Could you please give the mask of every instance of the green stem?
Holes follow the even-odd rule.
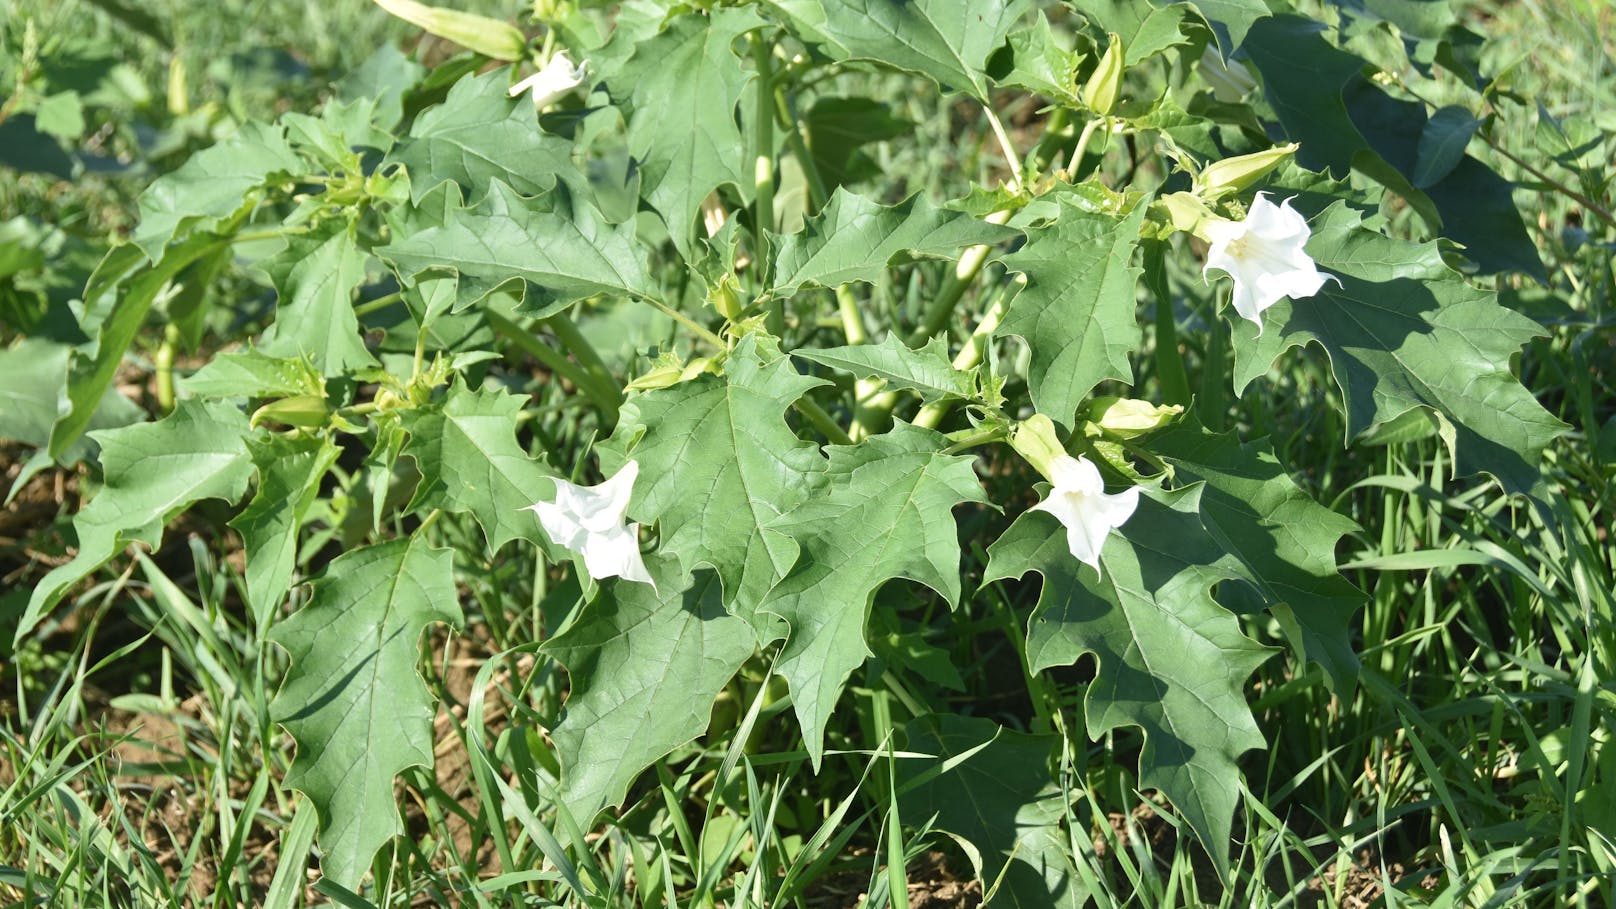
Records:
[[[775,113],[772,43],[755,34],[751,41],[752,54],[757,71],[756,102],[754,121],[754,237],[753,268],[759,290],[769,287],[769,270],[768,231],[774,227],[774,189],[775,171],[773,130]],[[784,299],[777,297],[770,301],[765,325],[775,337],[781,337],[784,327]]]
[[[719,350],[725,350],[727,346],[722,338],[688,316],[665,303],[652,297],[640,298],[675,321],[690,330],[700,338]]]
[[[805,139],[800,122],[796,120],[792,112],[783,86],[775,88],[774,97],[778,125],[784,130],[787,146],[802,168],[808,188],[810,205],[808,214],[816,213],[828,202],[829,192]]]
[[[545,344],[522,325],[496,312],[484,310],[490,325],[503,338],[539,362],[554,374],[568,380],[607,417],[608,422],[615,422],[620,402],[615,386],[608,391],[600,386],[594,378],[559,352]]]
[[[401,290],[358,305],[353,308],[356,317],[361,317],[385,308],[401,300],[403,295]]]
[[[1001,121],[991,108],[984,104],[984,110],[994,133],[1007,160],[1011,171],[1011,178],[1009,187],[1012,192],[1018,192],[1025,183],[1024,176],[1019,156],[1016,151]]]
[[[1096,128],[1103,122],[1105,118],[1096,118],[1087,122],[1080,134],[1072,155],[1064,172],[1065,177],[1069,181],[1075,177],[1087,147]]]
[[[968,429],[948,436],[950,443],[948,447],[944,449],[943,454],[954,454],[973,448],[1003,440],[1007,438],[1006,430],[1002,424],[995,424],[989,427]]]
[[[910,347],[919,346],[945,328],[958,302],[985,265],[992,248],[986,244],[970,247],[958,259],[953,273],[929,303],[923,315],[920,327],[905,340]],[[1005,209],[988,215],[984,220],[991,224],[1001,225],[1007,222],[1015,209]]]
[[[835,444],[846,445],[853,444],[853,440],[840,426],[831,415],[811,399],[804,397],[795,401],[794,406],[805,419]]]
[[[156,394],[159,405],[164,413],[172,412],[175,406],[176,399],[173,369],[179,337],[179,331],[176,325],[171,324],[165,327],[164,340],[154,356]]]

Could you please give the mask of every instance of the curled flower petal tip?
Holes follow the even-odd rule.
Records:
[[[554,480],[557,495],[554,502],[538,502],[526,507],[537,515],[542,528],[554,543],[579,554],[590,577],[597,580],[613,577],[655,585],[646,567],[639,549],[638,524],[625,522],[638,469],[637,463],[631,460],[612,478],[596,486],[584,487],[559,479]]]
[[[1232,305],[1240,316],[1257,324],[1259,336],[1263,330],[1262,313],[1283,298],[1300,299],[1316,295],[1327,280],[1340,281],[1335,276],[1320,272],[1304,248],[1312,233],[1305,218],[1291,207],[1288,199],[1277,206],[1258,192],[1243,221],[1215,220],[1203,224],[1203,232],[1210,243],[1202,276],[1212,269],[1222,270],[1233,279]]]
[[[1044,511],[1056,517],[1066,529],[1068,546],[1074,558],[1101,571],[1099,557],[1106,537],[1129,519],[1138,506],[1139,487],[1133,487],[1116,494],[1105,494],[1103,480],[1097,467],[1086,458],[1061,455],[1050,462],[1049,471],[1053,486],[1045,499],[1034,506],[1033,510]]]
[[[557,52],[542,69],[513,85],[508,91],[509,97],[516,97],[530,90],[535,109],[543,109],[584,83],[587,77],[587,62],[574,65],[565,52]]]

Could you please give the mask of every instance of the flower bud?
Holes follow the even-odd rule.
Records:
[[[1089,418],[1105,435],[1119,439],[1131,439],[1163,427],[1172,422],[1184,411],[1181,405],[1158,406],[1146,401],[1116,397],[1101,397],[1092,401],[1089,410]]]
[[[725,274],[718,283],[710,288],[707,300],[719,314],[732,322],[738,320],[745,308],[739,283],[734,274]]]
[[[272,422],[307,429],[318,428],[326,423],[328,415],[325,397],[318,395],[295,395],[266,404],[255,411],[250,420],[250,426],[255,427],[265,422]]]
[[[1047,479],[1053,481],[1053,467],[1058,458],[1068,457],[1064,446],[1059,440],[1053,422],[1044,414],[1035,414],[1013,427],[1010,434],[1011,445],[1031,466]]]
[[[1120,37],[1113,32],[1109,37],[1107,49],[1083,88],[1082,96],[1084,101],[1094,113],[1104,116],[1109,116],[1118,98],[1123,71],[1123,50]]]
[[[497,60],[514,61],[524,56],[528,41],[518,29],[506,22],[471,13],[431,6],[410,0],[374,0],[387,12],[430,33]]]
[[[1295,142],[1258,152],[1218,161],[1205,168],[1196,178],[1196,194],[1205,199],[1213,200],[1248,188],[1292,156],[1299,148]]]

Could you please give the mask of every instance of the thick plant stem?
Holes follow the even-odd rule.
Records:
[[[985,265],[992,248],[986,244],[968,248],[958,259],[953,273],[927,306],[918,329],[905,340],[912,347],[923,343],[935,335],[947,325],[955,306]],[[995,225],[1005,224],[1014,212],[1010,208],[989,214],[984,220]]]
[[[622,398],[614,385],[603,385],[585,370],[567,359],[565,355],[549,346],[517,322],[491,310],[486,312],[490,325],[501,337],[532,357],[556,375],[569,381],[593,404],[600,410],[608,423],[615,423]]]
[[[809,398],[804,397],[797,399],[793,406],[811,424],[835,444],[845,445],[852,444],[854,440],[840,426],[830,414]]]
[[[816,213],[828,202],[829,192],[805,139],[800,125],[796,122],[783,87],[777,87],[774,92],[774,101],[778,124],[784,132],[786,144],[803,171],[807,186],[809,199],[808,214]]]
[[[756,104],[753,120],[754,136],[754,241],[753,260],[754,274],[759,290],[768,287],[770,279],[769,268],[768,231],[774,227],[774,183],[775,179],[774,140],[774,98],[772,44],[755,35],[751,40],[752,54],[757,69]],[[781,337],[784,327],[784,299],[777,297],[770,301],[765,323],[771,334]]]
[[[1097,118],[1088,121],[1081,132],[1064,174],[1068,181],[1074,178],[1094,132],[1103,122],[1105,118]]]
[[[1020,159],[1002,123],[990,107],[983,107],[992,129],[1011,170],[1011,179],[1008,188],[1013,192],[1018,192],[1025,184],[1025,180]]]
[[[160,407],[165,414],[173,411],[176,402],[175,383],[173,369],[179,338],[179,331],[176,325],[171,324],[165,327],[164,339],[154,357],[156,396]]]

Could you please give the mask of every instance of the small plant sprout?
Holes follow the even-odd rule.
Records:
[[[1098,467],[1085,457],[1073,457],[1066,453],[1055,434],[1053,422],[1043,415],[1036,415],[1019,425],[1012,437],[1012,446],[1052,484],[1051,491],[1031,510],[1048,512],[1066,528],[1068,547],[1075,558],[1101,572],[1099,557],[1106,537],[1129,519],[1137,508],[1139,491],[1136,486],[1116,494],[1107,494]]]
[[[1210,243],[1202,275],[1213,269],[1222,270],[1233,279],[1232,305],[1240,316],[1257,324],[1259,336],[1263,328],[1261,313],[1284,297],[1299,299],[1315,295],[1327,280],[1340,280],[1318,270],[1313,259],[1304,250],[1311,233],[1304,217],[1289,206],[1289,201],[1276,205],[1258,192],[1243,221],[1213,220],[1201,224],[1201,230]]]
[[[583,487],[556,478],[556,500],[552,503],[542,501],[526,507],[537,515],[543,529],[554,543],[582,555],[587,573],[596,580],[617,576],[654,585],[639,550],[637,523],[625,523],[625,516],[639,468],[637,462],[630,460],[613,477],[596,486]]]
[[[543,110],[585,82],[588,65],[587,61],[575,65],[563,50],[555,54],[546,65],[537,72],[511,86],[507,93],[514,98],[530,90],[535,109]]]

